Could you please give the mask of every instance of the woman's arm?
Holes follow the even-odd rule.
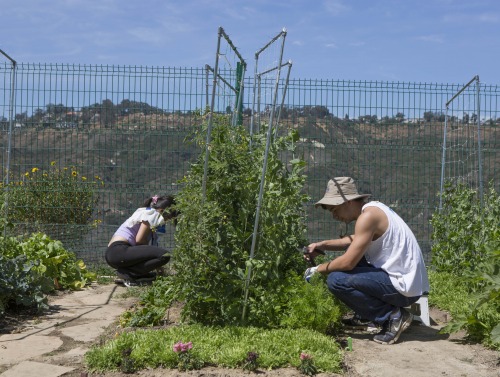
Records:
[[[148,222],[147,221],[143,221],[136,236],[136,244],[139,245],[146,245],[149,243],[151,232],[150,226]]]

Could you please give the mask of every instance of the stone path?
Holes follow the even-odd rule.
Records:
[[[118,297],[128,289],[112,284],[110,285],[93,285],[83,290],[50,299],[50,313],[43,316],[41,320],[31,322],[26,330],[20,333],[0,335],[0,377],[16,377],[33,376],[56,377],[75,370],[67,365],[80,365],[84,355],[89,348],[110,325],[134,302],[133,298],[126,299]]]

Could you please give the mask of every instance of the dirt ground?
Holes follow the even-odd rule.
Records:
[[[464,333],[448,335],[438,334],[439,330],[449,319],[447,313],[431,308],[432,327],[427,327],[416,321],[401,336],[397,344],[388,346],[381,345],[372,341],[373,334],[352,332],[341,334],[339,339],[343,344],[349,335],[353,340],[353,351],[345,351],[344,373],[340,375],[321,373],[317,377],[335,376],[354,377],[398,377],[402,376],[417,377],[439,376],[450,377],[460,376],[465,377],[500,377],[500,353],[466,341]],[[295,368],[284,368],[270,371],[261,369],[254,374],[243,371],[209,367],[198,371],[182,372],[166,369],[145,370],[130,374],[119,372],[93,373],[87,372],[82,357],[70,359],[59,359],[57,355],[79,346],[70,338],[65,338],[62,347],[56,352],[41,356],[37,361],[57,364],[75,368],[72,372],[65,373],[63,377],[127,377],[132,375],[146,377],[192,377],[196,376],[211,377],[246,377],[253,374],[260,377],[296,377],[303,376]],[[118,329],[115,322],[98,341],[102,342],[114,335]],[[169,314],[170,325],[175,325],[179,310],[172,309]],[[23,319],[18,317],[19,323],[10,330],[15,331],[14,327],[21,329]]]

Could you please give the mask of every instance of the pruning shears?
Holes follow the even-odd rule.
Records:
[[[303,246],[302,248],[297,248],[298,251],[304,255],[305,255],[309,254],[307,246]],[[308,261],[311,266],[315,267],[316,265],[316,264],[312,258],[309,258]],[[316,252],[322,255],[325,255],[325,252],[321,250],[317,249],[315,249]]]

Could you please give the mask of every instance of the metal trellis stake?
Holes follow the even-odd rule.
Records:
[[[8,137],[7,156],[5,170],[5,187],[4,204],[4,208],[5,218],[7,219],[9,210],[8,203],[9,196],[10,170],[11,151],[12,135],[13,121],[14,115],[13,108],[14,110],[15,92],[15,76],[17,63],[10,56],[0,49],[0,53],[6,57],[12,64],[11,87],[11,93],[9,107],[9,124]],[[4,238],[6,235],[6,227],[4,227]]]

